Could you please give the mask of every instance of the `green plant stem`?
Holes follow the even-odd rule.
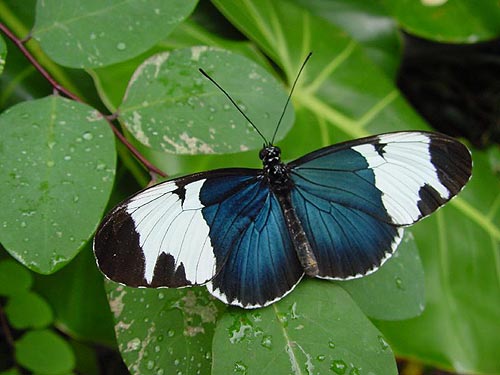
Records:
[[[24,44],[25,41],[18,38],[4,23],[0,22],[0,29],[16,46],[40,74],[49,82],[56,92],[62,94],[75,101],[83,103],[83,102],[79,97],[68,90],[60,84],[48,73],[28,50]],[[108,123],[115,135],[120,141],[144,166],[148,170],[151,175],[156,174],[164,177],[168,177],[165,173],[156,167],[143,156],[126,138],[113,123],[111,118],[102,114],[101,115]]]

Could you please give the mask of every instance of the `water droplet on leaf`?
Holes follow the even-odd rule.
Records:
[[[342,360],[333,360],[331,364],[330,369],[337,374],[339,374],[340,375],[345,374],[347,367],[346,363]]]

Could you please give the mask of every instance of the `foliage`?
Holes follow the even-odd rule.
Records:
[[[314,53],[299,82],[277,138],[286,159],[292,159],[324,145],[380,132],[429,128],[404,100],[394,84],[401,48],[397,24],[408,32],[442,41],[469,43],[500,36],[500,6],[491,2],[460,1],[340,0],[258,0],[201,2],[177,0],[37,1],[0,0],[0,20],[21,39],[30,33],[34,38],[24,44],[54,80],[49,86],[9,39],[0,37],[0,183],[0,286],[0,318],[6,343],[0,342],[0,358],[10,358],[0,369],[13,374],[23,369],[42,374],[97,373],[96,356],[103,346],[117,348],[132,374],[253,373],[271,371],[278,373],[397,374],[394,353],[460,372],[492,374],[500,372],[496,350],[499,346],[498,265],[500,201],[497,152],[473,152],[474,172],[468,187],[445,208],[408,231],[396,255],[377,272],[363,279],[344,282],[305,280],[286,298],[264,309],[252,311],[229,308],[214,300],[204,288],[148,290],[128,288],[102,279],[91,254],[92,235],[105,212],[108,199],[112,205],[148,183],[153,164],[172,176],[219,167],[239,166],[260,167],[256,152],[263,142],[225,98],[197,70],[202,67],[226,89],[267,138],[271,136],[291,83],[309,50]],[[131,144],[115,143],[108,121],[115,120]],[[129,150],[136,149],[147,159],[144,169]],[[83,101],[67,100],[68,91]]]

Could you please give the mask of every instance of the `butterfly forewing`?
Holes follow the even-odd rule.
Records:
[[[295,186],[292,190],[292,201],[317,258],[320,278],[345,279],[359,277],[374,271],[394,252],[402,236],[402,226],[410,225],[433,212],[459,192],[470,177],[472,164],[470,154],[466,147],[452,138],[435,133],[417,132],[399,132],[379,135],[331,146],[311,153],[289,164]]]

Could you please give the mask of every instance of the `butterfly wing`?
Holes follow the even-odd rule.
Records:
[[[328,147],[309,154],[289,164],[295,186],[292,192],[292,201],[318,261],[319,277],[334,279],[348,279],[362,276],[374,271],[395,251],[403,232],[402,227],[409,225],[430,214],[457,194],[463,187],[471,175],[472,161],[468,149],[453,138],[436,133],[418,132],[396,132],[365,138]]]
[[[94,241],[94,250],[99,267],[108,278],[129,286],[158,287],[178,287],[204,284],[212,280],[208,287],[212,294],[227,303],[247,307],[256,307],[264,305],[286,294],[302,277],[303,272],[297,260],[279,206],[262,178],[261,171],[250,169],[222,169],[193,175],[159,184],[144,190],[114,208],[103,221],[96,234]]]

